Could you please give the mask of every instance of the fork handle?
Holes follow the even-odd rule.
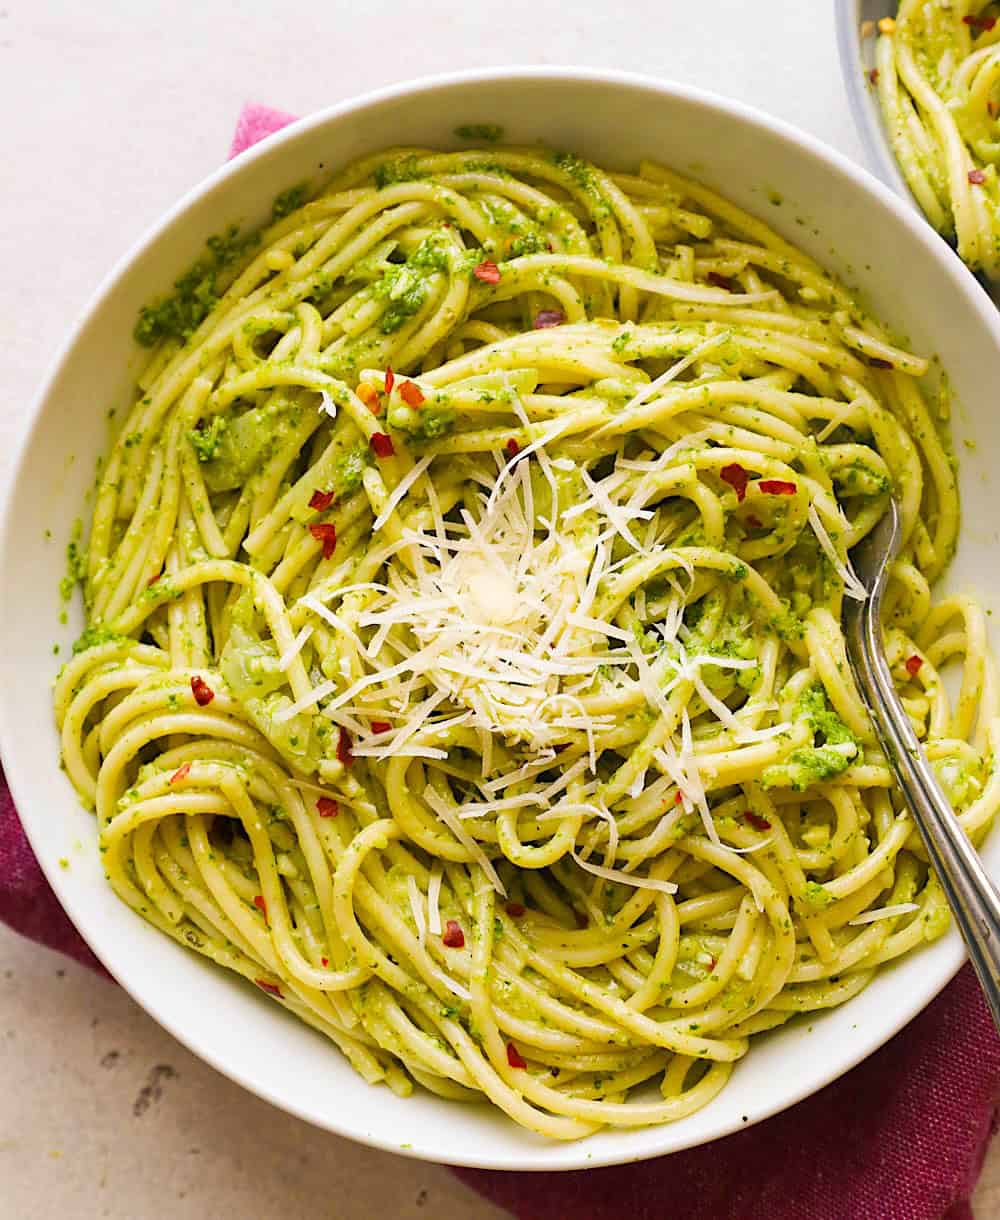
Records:
[[[855,680],[888,761],[905,796],[930,859],[954,913],[996,1025],[1000,1031],[1000,894],[992,883],[940,785],[898,697],[883,650],[877,604],[854,602],[844,610],[844,625],[860,647],[847,649]]]

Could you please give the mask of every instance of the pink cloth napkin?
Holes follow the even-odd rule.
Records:
[[[969,1202],[1000,1107],[1000,1044],[970,966],[966,966],[952,984],[909,1026],[863,1064],[810,1099],[764,1123],[702,1147],[645,1163],[566,1174],[533,1174],[456,1169],[459,1178],[522,1220],[707,1220],[973,1220]],[[97,970],[102,969],[55,900],[26,841],[0,769],[0,918],[19,933],[60,951]],[[293,116],[258,105],[247,105],[239,117],[231,157],[295,120]]]

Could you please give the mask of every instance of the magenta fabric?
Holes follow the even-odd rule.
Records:
[[[640,1164],[563,1174],[454,1170],[463,1181],[522,1220],[825,1220],[973,1220],[970,1200],[1000,1108],[1000,1042],[969,965],[917,1019],[876,1054],[820,1093],[769,1121],[702,1147]],[[0,769],[0,919],[20,933],[98,970],[102,969],[59,906],[28,845]],[[258,105],[246,105],[239,118],[231,151],[232,156],[295,120],[291,115]]]

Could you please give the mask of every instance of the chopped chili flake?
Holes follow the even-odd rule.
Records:
[[[732,463],[720,468],[720,478],[734,489],[738,502],[742,502],[745,496],[749,478],[748,472],[739,463]]]
[[[388,395],[392,392],[395,381],[394,373],[390,365],[386,367],[384,382],[384,392]]]
[[[507,1059],[510,1067],[516,1069],[524,1069],[528,1066],[526,1062],[512,1042],[508,1042],[506,1047]]]
[[[345,767],[349,766],[353,763],[352,742],[351,736],[347,730],[341,727],[339,733],[336,751],[336,755],[338,759]]]
[[[871,357],[869,361],[870,366],[873,367],[883,369],[891,369],[894,367],[891,362],[877,357]]]
[[[473,269],[474,276],[482,282],[490,284],[496,284],[500,282],[501,277],[501,273],[496,263],[487,259]]]
[[[756,486],[762,493],[770,495],[795,495],[797,490],[797,485],[792,482],[781,480],[768,479],[757,481]]]
[[[330,961],[325,957],[321,957],[321,963],[323,967],[328,967]]]
[[[196,675],[191,677],[190,684],[196,703],[200,706],[206,706],[214,699],[215,693],[200,676]]]
[[[709,271],[706,278],[708,283],[716,287],[729,291],[733,291],[737,288],[734,280],[719,273],[714,271]]]
[[[683,797],[682,792],[678,791],[675,796],[674,802],[675,806],[683,805]]]
[[[417,408],[424,403],[425,397],[419,386],[414,381],[406,381],[401,384],[399,392],[404,401],[412,408]]]
[[[915,654],[907,658],[905,665],[907,672],[914,677],[918,674],[923,664],[923,659]]]
[[[543,329],[555,327],[563,324],[566,320],[565,315],[561,310],[549,309],[539,311],[535,318],[533,324],[533,329]]]
[[[392,726],[390,722],[378,720],[373,720],[370,727],[373,733],[378,734],[387,732],[391,730]]]
[[[262,912],[266,920],[267,916],[267,906],[266,901],[260,894],[254,897],[253,902],[254,906]]]
[[[768,819],[757,813],[751,810],[747,810],[742,815],[745,821],[749,823],[754,828],[760,831],[771,829],[771,824]]]
[[[160,579],[163,574],[162,569],[148,581],[148,586],[146,587],[151,587],[157,583]]]
[[[996,102],[991,99],[987,103],[987,110],[991,118],[996,118],[1000,110]]]
[[[308,529],[313,538],[322,544],[322,552],[324,559],[329,559],[334,553],[336,549],[337,537],[335,524],[331,522],[311,523]]]
[[[320,817],[327,818],[337,817],[339,813],[339,804],[335,799],[327,797],[320,797],[316,802],[316,807]]]
[[[254,981],[257,986],[264,991],[280,999],[284,998],[279,986],[262,979],[255,979]]]
[[[979,31],[990,31],[996,26],[997,17],[978,15],[966,15],[962,19],[965,24]]]
[[[442,935],[442,942],[446,947],[455,948],[460,948],[465,946],[465,937],[462,929],[457,921],[449,919],[446,923],[445,931]]]
[[[361,400],[372,413],[377,415],[380,409],[379,396],[378,390],[376,386],[367,382],[363,382],[358,385],[356,393]]]
[[[712,957],[708,966],[708,972],[711,973],[715,970],[717,963],[717,959],[714,957]]]
[[[308,503],[308,507],[321,512],[326,511],[331,505],[335,497],[334,490],[322,491],[317,488],[312,495]]]
[[[520,446],[518,442],[515,438],[510,438],[506,443],[505,448],[505,452],[512,458],[516,457],[520,452]]]
[[[526,908],[523,904],[515,902],[509,902],[506,907],[506,910],[509,915],[514,918],[518,918],[522,916],[526,913]]]
[[[969,183],[973,185],[982,185],[986,180],[986,175],[984,171],[979,169],[972,169],[967,175]]]
[[[180,782],[187,777],[191,769],[191,762],[184,762],[173,774],[168,781],[170,785]]]
[[[867,73],[869,81],[872,85],[876,85],[879,78],[879,68],[873,68]]]
[[[394,446],[391,437],[384,433],[376,432],[371,437],[369,443],[371,449],[377,458],[387,458],[393,456],[395,452]]]
[[[748,514],[745,519],[748,526],[753,529],[759,529],[763,528],[762,522],[753,514]]]

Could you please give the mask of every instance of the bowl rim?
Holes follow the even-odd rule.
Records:
[[[1000,317],[971,273],[950,252],[915,212],[871,172],[815,136],[750,105],[695,86],[642,73],[569,65],[549,66],[515,64],[426,75],[347,98],[293,122],[217,168],[178,199],[120,256],[85,302],[50,363],[20,427],[5,488],[0,499],[0,573],[6,569],[14,531],[13,511],[23,465],[42,422],[43,410],[64,367],[93,316],[130,268],[197,201],[225,180],[238,175],[281,145],[304,138],[309,132],[386,101],[467,85],[546,80],[574,85],[602,85],[646,92],[667,102],[676,101],[707,108],[736,123],[765,132],[848,179],[852,187],[889,210],[964,295],[1000,346]],[[958,933],[950,932],[931,984],[899,998],[891,1020],[876,1024],[820,1073],[749,1110],[749,1115],[720,1121],[711,1134],[673,1141],[669,1148],[630,1151],[628,1144],[590,1153],[586,1139],[575,1145],[575,1154],[550,1165],[526,1152],[490,1154],[460,1148],[446,1157],[418,1148],[401,1146],[384,1133],[351,1125],[349,1117],[320,1116],[255,1080],[202,1042],[197,1021],[184,1026],[161,1011],[155,1001],[138,995],[142,984],[119,977],[83,931],[88,918],[79,911],[63,875],[36,840],[30,824],[21,823],[47,880],[68,917],[108,971],[140,1007],[193,1054],[254,1095],[319,1128],[372,1147],[430,1162],[513,1171],[562,1171],[631,1163],[711,1142],[784,1111],[839,1078],[886,1043],[927,1006],[955,975],[965,959]],[[13,741],[14,703],[0,682],[0,752],[13,802],[29,806],[30,780],[18,757],[5,748]],[[661,1129],[678,1131],[678,1124],[665,1124]]]

